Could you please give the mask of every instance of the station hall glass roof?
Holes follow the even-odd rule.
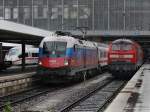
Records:
[[[0,0],[0,19],[10,20],[15,22],[33,26],[36,27],[49,30],[74,30],[74,27],[80,27],[84,26],[88,27],[90,31],[101,30],[99,31],[108,30],[119,30],[130,31],[130,30],[134,31],[138,30],[143,31],[149,31],[150,29],[150,10],[149,3],[150,5],[150,0]]]
[[[88,27],[88,31],[87,34],[91,36],[107,36],[105,37],[114,36],[131,36],[138,37],[149,36],[150,34],[150,9],[149,4],[150,6],[150,0],[0,0],[0,19],[12,21],[21,24],[23,24],[51,31],[61,30],[70,31],[77,35],[82,35],[80,31],[74,31],[75,27]],[[147,42],[149,42],[147,38],[143,40]],[[7,37],[7,35],[6,35],[2,37]],[[107,39],[111,39],[109,38],[104,38]]]

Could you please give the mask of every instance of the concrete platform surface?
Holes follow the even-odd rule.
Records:
[[[0,73],[0,77],[10,76],[23,74],[24,73],[35,72],[37,68],[37,65],[26,65],[24,70],[22,72],[22,67],[20,66],[15,66],[9,67],[5,70],[1,70]]]
[[[1,76],[0,79],[0,83],[11,81],[16,81],[14,80],[22,79],[34,76],[36,72],[29,72],[27,73],[14,74],[12,76],[10,72],[10,75],[6,76]]]
[[[118,95],[108,107],[105,111],[106,112],[150,112],[150,64],[144,64],[136,73],[132,78],[122,90]]]

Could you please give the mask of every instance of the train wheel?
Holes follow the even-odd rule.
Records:
[[[99,66],[98,71],[101,75],[102,71],[102,68],[100,67]]]
[[[79,72],[75,72],[73,77],[72,80],[74,82],[79,82],[81,79],[80,73]]]
[[[92,70],[88,70],[87,73],[87,77],[90,78],[92,77],[93,71]]]
[[[87,71],[83,71],[83,81],[86,81],[87,77]]]
[[[100,71],[96,69],[91,70],[93,71],[92,77],[93,76],[99,75],[99,73]]]

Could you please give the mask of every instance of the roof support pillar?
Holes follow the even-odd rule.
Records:
[[[25,43],[26,42],[22,41],[22,71],[26,70],[25,69]]]

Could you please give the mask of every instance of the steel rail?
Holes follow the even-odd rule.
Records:
[[[85,102],[85,106],[88,102],[85,101],[88,99],[95,96],[97,93],[103,91],[103,92],[107,92],[107,90],[105,90],[106,91],[103,90],[116,80],[111,79],[113,80],[109,80],[104,83],[98,88],[87,94],[78,100],[74,102],[70,105],[66,107],[59,111],[60,112],[66,112],[70,111],[73,112],[73,108],[74,110],[78,105],[78,107],[83,106],[81,105],[80,104]],[[99,112],[99,111],[101,112],[114,98],[124,86],[126,83],[126,81],[122,81],[124,82],[121,82],[118,88],[114,91],[112,91],[108,90],[110,92],[112,92],[112,95],[109,96],[108,99],[107,98],[104,102],[103,100],[104,103],[96,109],[97,111],[95,112]],[[91,108],[90,111],[94,111],[95,109],[94,107],[93,110],[91,110],[93,106],[97,104],[94,102],[96,100],[91,100],[93,101],[89,100],[91,101],[90,103],[94,105],[92,106],[91,104],[90,106],[88,105],[89,107],[87,108]],[[84,111],[87,111],[81,108],[81,110],[80,109],[79,107],[78,109],[74,111],[82,111],[86,112]],[[99,97],[101,97],[100,95],[99,93]]]

